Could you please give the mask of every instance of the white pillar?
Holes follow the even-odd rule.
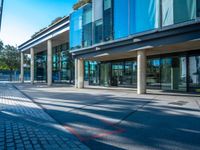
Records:
[[[34,49],[32,48],[30,49],[31,57],[31,67],[30,65],[31,69],[30,67],[31,75],[31,84],[34,84]]]
[[[141,51],[137,51],[137,93],[140,94],[145,94],[146,92],[146,57],[145,50],[139,50]]]
[[[75,88],[78,88],[78,59],[75,59]]]
[[[50,86],[52,85],[52,42],[53,41],[49,40],[47,42],[47,85]]]
[[[24,54],[25,53],[21,52],[21,66],[20,77],[21,83],[24,83]]]
[[[78,59],[78,87],[79,89],[84,88],[84,60],[82,59]]]

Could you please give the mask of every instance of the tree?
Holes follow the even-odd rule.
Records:
[[[20,68],[20,52],[13,46],[8,45],[4,46],[2,50],[0,52],[0,63],[1,61],[0,68],[2,69],[9,70],[10,72],[10,81],[12,81],[12,74],[13,70],[16,70]]]

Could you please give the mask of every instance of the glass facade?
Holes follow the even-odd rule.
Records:
[[[55,83],[59,83],[64,82],[72,84],[74,80],[74,60],[72,58],[71,54],[69,52],[68,48],[68,44],[62,44],[64,45],[57,46],[53,48],[53,82]]]
[[[70,16],[70,49],[77,49],[82,47],[82,23],[83,9],[78,9],[77,11],[73,12]]]
[[[192,92],[200,92],[200,55],[195,55],[197,56],[193,56],[189,57],[189,88],[190,86],[189,90]]]
[[[93,5],[89,4],[84,7],[83,8],[83,47],[87,47],[92,45],[92,6]]]
[[[112,4],[113,6],[112,0],[104,0],[103,7],[103,39],[104,41],[108,41],[113,39],[113,9]]]
[[[130,0],[130,34],[134,34],[146,31],[153,30],[153,29],[158,28],[159,12],[159,7],[158,0]]]
[[[35,65],[34,71],[35,76],[34,74],[35,79],[34,80],[41,82],[46,82],[47,80],[47,62],[46,64],[47,60],[47,54],[46,52],[43,52],[36,54],[34,59],[35,59],[34,63],[35,61],[34,67]]]
[[[161,77],[160,68],[161,70],[160,66],[161,68],[160,58],[150,58],[152,59],[148,59],[147,62],[147,86],[150,87],[156,88],[160,88],[161,82]]]
[[[129,8],[128,3],[129,5],[129,0],[114,0],[114,18],[113,16],[114,24],[114,39],[118,39],[126,37],[129,35]]]
[[[189,21],[196,18],[197,14],[198,14],[197,9],[197,0],[162,0],[162,25],[165,26],[166,26],[183,22]]]
[[[198,17],[200,17],[200,0],[93,0],[92,3],[93,4],[89,3],[83,6],[71,14],[70,19],[70,48],[71,50],[89,46],[103,42],[111,40],[115,40],[135,35],[139,33],[143,33],[160,28],[189,21],[194,20]]]

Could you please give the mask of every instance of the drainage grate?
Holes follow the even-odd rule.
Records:
[[[172,102],[168,104],[175,105],[182,106],[187,104],[189,102],[183,101],[175,101],[177,102]]]

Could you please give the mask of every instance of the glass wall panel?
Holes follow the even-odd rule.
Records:
[[[83,11],[83,47],[87,47],[92,45],[92,4],[86,4],[88,5],[84,6]]]
[[[73,83],[74,79],[74,62],[70,53],[69,52],[68,48],[68,44],[62,44],[64,45],[57,46],[53,48],[53,80],[54,84],[56,82],[60,83],[62,82]]]
[[[112,39],[113,35],[112,36],[113,30],[113,25],[112,21],[113,19],[112,4],[112,0],[104,0],[103,17],[103,27],[104,41],[108,41]]]
[[[158,15],[159,9],[158,0],[130,0],[130,30],[131,34],[133,34],[150,30],[157,28],[158,28]]]
[[[199,55],[197,56],[193,56],[189,58],[189,90],[195,92],[200,92],[200,57]]]
[[[161,83],[160,78],[161,77],[160,74],[160,58],[151,58],[153,59],[148,59],[147,62],[147,86],[155,88],[160,88]]]
[[[135,86],[137,83],[137,68],[136,61],[125,61],[124,66],[123,81],[123,85],[131,86]]]
[[[94,16],[94,22],[103,18],[103,0],[93,0],[93,8],[94,14],[93,12]]]
[[[35,72],[35,80],[38,81],[46,82],[47,78],[47,56],[46,52],[42,52],[37,54],[36,53],[34,60],[35,58],[35,66],[34,70],[35,68],[34,74]]]
[[[186,57],[182,56],[184,57],[174,57],[162,58],[161,61],[161,83],[162,89],[167,90],[184,91],[186,91]]]
[[[70,16],[70,48],[71,50],[81,48],[82,46],[82,21],[83,9],[78,9],[77,11],[73,12]]]
[[[162,0],[162,25],[165,26],[172,25],[174,22],[174,12],[173,1],[175,0]]]
[[[200,0],[197,0],[197,17],[200,17]]]
[[[100,85],[106,86],[110,86],[111,82],[110,81],[111,68],[111,64],[109,63],[101,63],[100,66]]]
[[[129,0],[114,0],[114,39],[118,39],[120,38],[127,37],[129,34],[129,5],[128,6]]]
[[[103,0],[94,0],[93,3],[93,9],[94,21],[93,19],[94,23],[94,44],[95,44],[99,43],[103,41]]]
[[[102,19],[97,21],[94,23],[94,35],[95,39],[94,44],[101,43],[103,40],[103,20]]]
[[[92,85],[99,85],[99,64],[96,62],[91,62],[90,60],[89,65],[89,84]]]
[[[162,25],[165,26],[166,26],[179,23],[188,21],[196,18],[197,6],[196,0],[162,0]]]
[[[111,84],[113,86],[118,86],[123,85],[123,75],[124,67],[123,62],[115,62],[117,63],[112,63],[112,69]]]

